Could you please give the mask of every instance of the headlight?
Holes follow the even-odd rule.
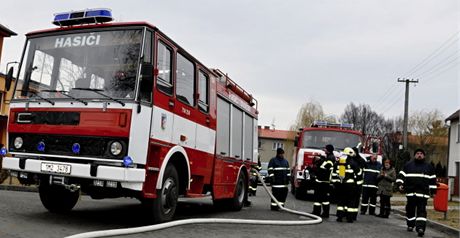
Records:
[[[123,147],[121,143],[116,141],[114,142],[110,145],[110,150],[111,154],[115,156],[120,155],[123,149]]]
[[[20,137],[16,137],[14,141],[14,146],[16,149],[20,149],[23,145],[23,139]]]

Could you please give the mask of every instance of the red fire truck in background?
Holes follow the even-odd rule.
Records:
[[[28,33],[16,82],[14,97],[11,101],[8,125],[8,156],[3,148],[3,168],[7,169],[23,183],[28,184],[38,183],[40,199],[45,207],[52,212],[64,212],[73,209],[82,191],[95,199],[122,197],[134,197],[140,199],[154,222],[170,221],[174,215],[179,197],[193,197],[212,196],[214,203],[235,210],[241,209],[247,196],[250,165],[257,161],[257,102],[252,96],[219,70],[209,69],[154,26],[144,22],[110,23],[112,16],[109,9],[90,9],[88,10],[56,14],[53,22],[57,28]]]
[[[357,147],[360,149],[362,158],[366,158],[372,154],[377,155],[377,160],[381,162],[382,158],[382,143],[379,137],[365,136],[360,132],[353,129],[353,124],[339,123],[331,123],[323,121],[314,121],[311,127],[301,129],[296,138],[296,150],[293,169],[291,173],[291,192],[299,199],[306,197],[308,190],[314,189],[315,177],[315,172],[316,168],[314,164],[315,157],[324,154],[323,149],[327,144],[331,144],[335,147],[334,154],[336,157],[340,157],[340,152],[347,147]]]

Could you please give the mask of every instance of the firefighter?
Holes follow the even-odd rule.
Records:
[[[290,177],[290,170],[288,161],[284,157],[284,151],[282,148],[278,148],[276,153],[276,157],[272,158],[269,163],[268,166],[269,181],[271,184],[272,189],[272,193],[277,200],[284,206],[288,192],[288,188]],[[278,210],[279,208],[275,201],[273,199],[271,202],[271,210]]]
[[[362,157],[361,156],[357,147],[353,147],[354,155],[350,157],[352,158],[351,162],[356,169],[357,169],[356,178],[356,195],[352,206],[351,209],[353,212],[353,220],[357,220],[358,210],[359,207],[362,190],[362,185],[364,180],[363,171],[365,167],[366,163],[366,160]]]
[[[324,149],[325,155],[318,158],[315,162],[317,170],[316,173],[315,185],[314,194],[314,203],[313,210],[312,214],[325,218],[329,218],[330,202],[330,194],[329,196],[330,188],[330,177],[333,165],[336,159],[333,153],[334,149],[333,145],[327,144]],[[323,212],[321,215],[321,209],[322,208]]]
[[[364,171],[364,181],[362,191],[361,215],[367,214],[366,213],[369,208],[369,215],[375,215],[376,204],[378,185],[377,187],[378,181],[377,179],[380,173],[382,166],[376,159],[377,156],[371,155],[369,160],[366,164]]]
[[[249,189],[249,195],[252,196],[256,196],[257,189],[259,178],[258,180],[257,171],[258,173],[261,169],[260,157],[257,164],[252,164],[251,167],[251,173]]]
[[[353,223],[355,213],[359,210],[353,206],[354,202],[356,198],[357,183],[356,178],[359,172],[359,168],[352,161],[352,157],[356,155],[352,148],[348,147],[344,149],[344,150],[338,161],[334,165],[331,175],[331,181],[334,185],[336,191],[337,203],[337,221],[342,222],[344,216],[349,223]]]
[[[399,173],[396,182],[400,190],[401,191],[406,193],[407,202],[406,207],[407,227],[407,231],[413,231],[414,227],[421,238],[424,234],[426,226],[426,214],[427,216],[426,207],[428,198],[436,193],[436,177],[433,166],[425,161],[425,153],[423,149],[417,149],[414,153],[414,159],[408,162]]]

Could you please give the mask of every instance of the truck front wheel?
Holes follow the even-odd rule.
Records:
[[[70,211],[75,206],[79,199],[80,195],[80,190],[76,191],[71,191],[67,189],[63,186],[55,185],[50,185],[47,179],[41,179],[39,187],[39,196],[42,203],[45,208],[51,212],[56,213],[64,213]]]
[[[176,211],[179,194],[179,181],[178,174],[176,168],[172,165],[168,165],[165,170],[163,181],[161,188],[157,190],[157,198],[153,199],[147,199],[143,201],[144,206],[146,206],[151,216],[153,223],[159,223],[172,220]]]

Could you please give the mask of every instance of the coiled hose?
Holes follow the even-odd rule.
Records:
[[[126,235],[154,231],[162,229],[165,229],[177,226],[193,224],[239,224],[262,225],[286,225],[290,226],[297,225],[310,225],[322,223],[322,218],[318,216],[308,213],[290,209],[283,207],[277,200],[269,190],[260,174],[256,171],[257,175],[266,191],[269,195],[277,204],[280,210],[306,217],[313,219],[311,220],[266,220],[244,219],[209,218],[199,218],[178,220],[164,223],[146,226],[130,228],[116,229],[96,231],[77,234],[66,237],[67,238],[85,238],[102,237]]]

